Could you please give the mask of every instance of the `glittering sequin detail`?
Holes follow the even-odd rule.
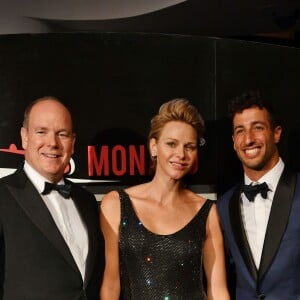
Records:
[[[123,191],[119,191],[120,195],[121,209],[120,239],[119,244],[122,299],[127,300],[204,300],[206,297],[202,283],[202,249],[206,234],[206,222],[209,211],[213,203],[213,200],[207,200],[200,210],[190,222],[183,228],[174,234],[166,235],[158,235],[151,232],[145,228],[136,215],[128,195]]]

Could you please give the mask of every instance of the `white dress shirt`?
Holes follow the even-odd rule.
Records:
[[[60,232],[65,240],[81,273],[83,280],[85,275],[86,260],[88,251],[88,237],[86,227],[82,221],[74,202],[71,198],[67,199],[63,198],[57,191],[53,190],[47,195],[41,195],[42,198],[50,212]],[[40,194],[44,189],[44,182],[48,181],[36,171],[25,161],[24,168],[25,172]],[[62,180],[56,184],[64,184],[64,180]]]
[[[241,195],[241,210],[242,218],[245,230],[249,245],[251,249],[253,258],[256,265],[257,269],[259,268],[262,252],[269,217],[274,195],[279,179],[282,173],[284,168],[284,164],[281,158],[280,158],[277,164],[267,173],[256,182],[252,183],[255,184],[266,182],[270,190],[267,195],[266,199],[262,198],[261,194],[257,194],[252,203],[247,198],[243,192]],[[245,175],[244,178],[245,184],[250,184],[252,181]]]

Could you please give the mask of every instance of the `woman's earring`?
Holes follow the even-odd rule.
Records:
[[[199,146],[202,147],[204,146],[206,142],[204,138],[202,136],[199,141]]]

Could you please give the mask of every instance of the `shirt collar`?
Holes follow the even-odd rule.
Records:
[[[24,170],[26,174],[30,180],[39,192],[39,193],[43,192],[45,184],[45,181],[49,181],[39,173],[26,161],[25,160],[24,166]],[[62,179],[57,183],[60,184],[64,184],[64,180]]]

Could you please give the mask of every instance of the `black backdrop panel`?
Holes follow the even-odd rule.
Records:
[[[217,40],[216,63],[217,67],[216,74],[217,97],[218,132],[223,132],[223,134],[217,134],[218,138],[218,144],[222,146],[218,148],[218,177],[218,192],[222,193],[238,179],[242,178],[242,171],[240,162],[237,159],[232,147],[231,130],[231,124],[224,118],[227,114],[227,100],[232,98],[242,93],[247,90],[259,89],[266,98],[271,102],[274,109],[277,114],[277,118],[283,127],[283,131],[279,148],[284,161],[288,164],[290,168],[299,171],[300,169],[300,120],[299,116],[300,106],[300,86],[299,82],[300,60],[300,49],[249,42],[228,40]]]
[[[44,95],[52,95],[64,101],[71,109],[74,116],[77,139],[74,157],[75,170],[68,176],[86,185],[96,193],[102,193],[112,186],[125,186],[142,182],[149,179],[148,172],[149,157],[146,142],[151,117],[155,114],[163,102],[176,97],[185,97],[197,106],[207,121],[207,131],[206,135],[208,142],[201,152],[199,172],[191,177],[191,186],[198,191],[206,192],[216,183],[215,146],[216,135],[212,126],[215,116],[215,40],[185,36],[177,36],[150,34],[125,34],[109,33],[105,34],[83,33],[75,34],[41,34],[9,35],[0,37],[0,99],[2,108],[0,114],[0,168],[16,168],[23,160],[22,154],[15,154],[4,151],[13,143],[21,150],[19,133],[24,109],[29,102]]]
[[[300,90],[299,79],[300,53],[298,49],[249,42],[189,36],[156,34],[82,33],[62,33],[58,34],[32,34],[0,36],[0,176],[18,167],[23,160],[19,133],[25,107],[31,101],[42,96],[51,95],[63,100],[73,113],[77,135],[77,142],[69,176],[73,180],[81,183],[96,193],[103,193],[115,187],[132,185],[149,180],[148,170],[149,158],[146,142],[151,117],[155,114],[162,103],[175,97],[185,97],[198,107],[206,121],[206,145],[200,150],[199,171],[190,178],[191,188],[197,192],[205,193],[209,192],[222,193],[234,183],[242,174],[241,166],[232,150],[231,127],[227,119],[227,100],[249,89],[260,89],[273,103],[276,109],[280,112],[284,127],[283,139],[280,145],[283,158],[296,170],[300,169],[299,146],[300,135],[299,106]],[[15,145],[17,149],[8,147]]]

